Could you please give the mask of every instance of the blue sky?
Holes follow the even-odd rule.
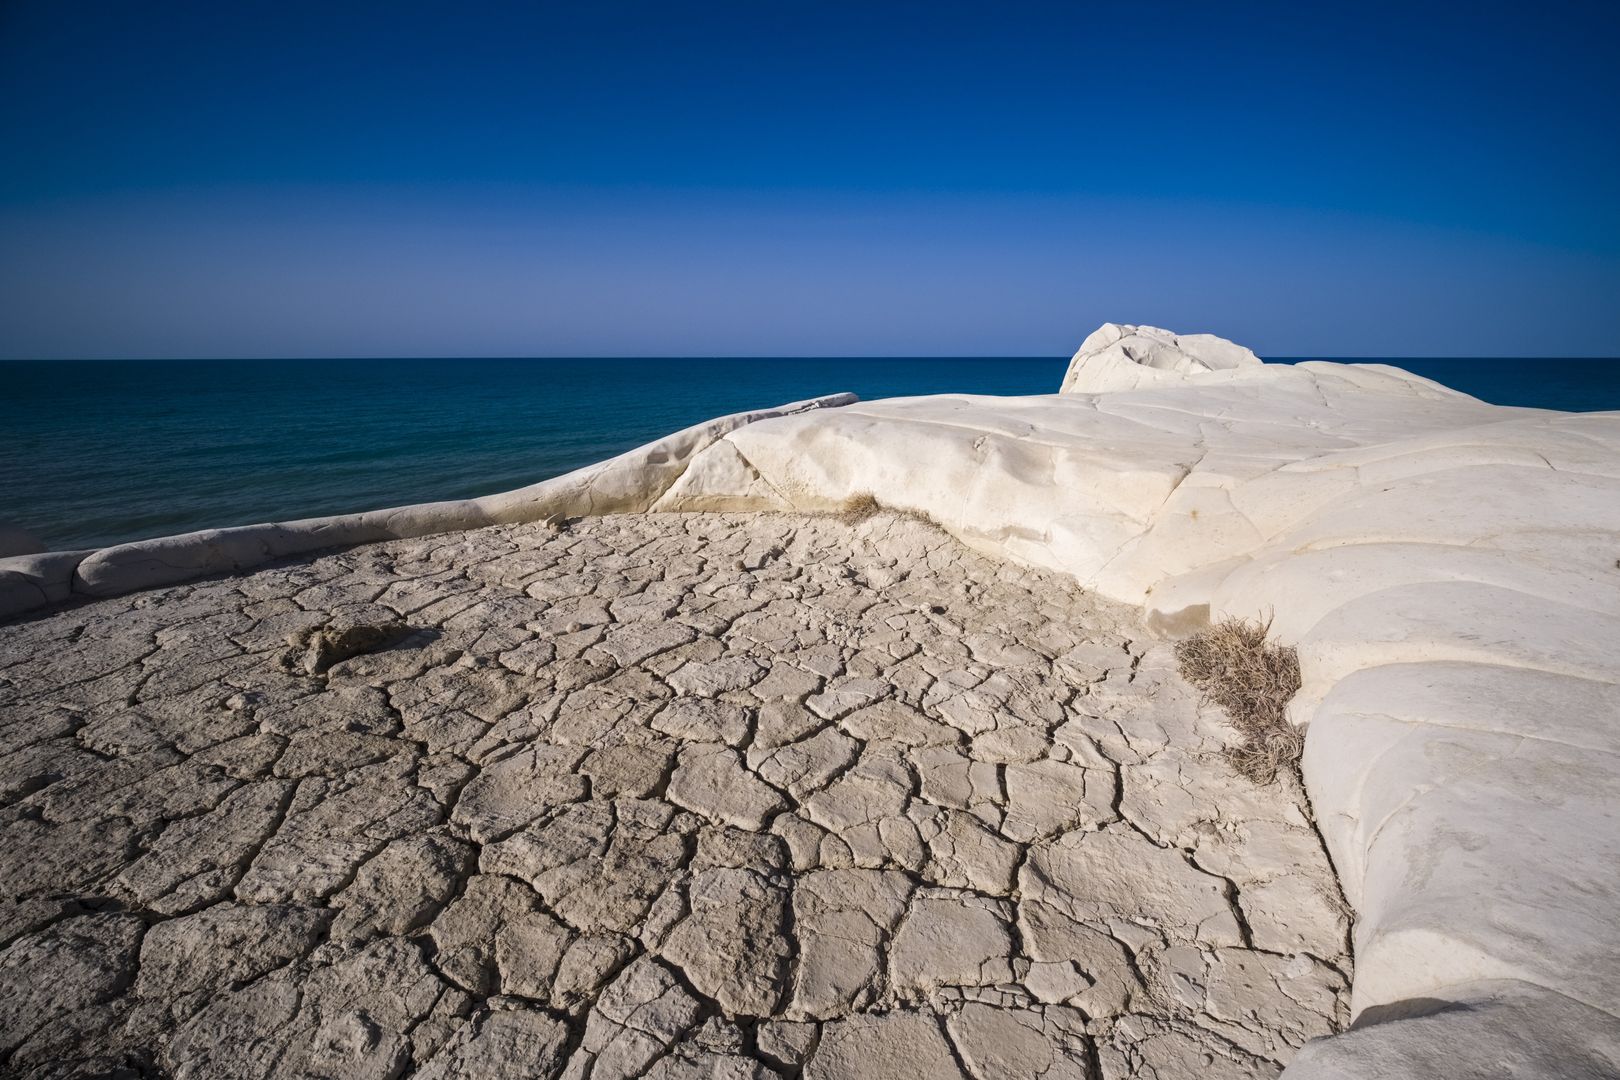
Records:
[[[1288,5],[831,3],[426,5],[10,2],[0,16],[0,357],[106,356],[1064,354],[1104,319],[1220,333],[1272,355],[1620,355],[1620,16],[1617,5]]]

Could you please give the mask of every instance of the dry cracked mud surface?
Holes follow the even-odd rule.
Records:
[[[851,527],[829,517],[635,514],[377,544],[236,577],[63,609],[0,631],[0,1072],[27,1077],[739,1077],[1212,1078],[1274,1075],[1303,1041],[1339,1030],[1346,1016],[1347,924],[1328,862],[1295,790],[1251,787],[1218,757],[1231,732],[1176,675],[1169,648],[1139,629],[1134,611],[1094,599],[1060,576],[990,562],[925,524],[883,513]]]

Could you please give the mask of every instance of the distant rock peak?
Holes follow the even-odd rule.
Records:
[[[1098,393],[1178,383],[1213,372],[1260,366],[1262,362],[1254,351],[1212,334],[1179,335],[1159,327],[1106,323],[1086,338],[1070,362],[1061,389],[1061,393]]]

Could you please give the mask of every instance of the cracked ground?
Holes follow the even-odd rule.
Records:
[[[1097,600],[1061,576],[991,562],[922,522],[881,513],[860,523],[787,515],[627,515],[383,543],[235,577],[75,606],[0,630],[0,1073],[28,1077],[735,1077],[1218,1078],[1274,1075],[1303,1041],[1339,1030],[1347,1016],[1347,925],[1333,875],[1296,787],[1254,788],[1220,759],[1231,732],[1176,674],[1169,646],[1146,635],[1134,610]]]

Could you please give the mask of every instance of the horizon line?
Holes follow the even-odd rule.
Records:
[[[475,361],[497,360],[532,361],[579,360],[608,361],[643,360],[676,361],[723,360],[1070,360],[1073,354],[949,354],[869,353],[793,354],[735,353],[713,354],[560,354],[402,355],[307,355],[293,356],[259,355],[206,356],[0,356],[0,363],[131,363],[154,362],[364,362],[414,360]],[[1596,360],[1620,362],[1620,354],[1540,355],[1490,354],[1414,355],[1330,354],[1322,353],[1257,354],[1263,362],[1380,362],[1392,360],[1450,361],[1457,360]]]

